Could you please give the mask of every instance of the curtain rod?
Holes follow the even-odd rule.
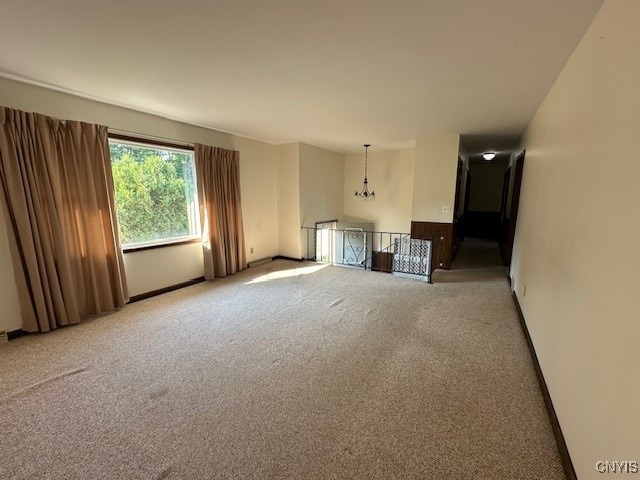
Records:
[[[129,137],[133,139],[135,136],[141,140],[154,140],[160,143],[164,143],[168,145],[172,144],[177,146],[181,146],[188,147],[192,149],[194,148],[194,143],[177,140],[164,137],[156,136],[137,132],[133,132],[124,130],[115,129],[108,127],[108,132],[118,136]]]

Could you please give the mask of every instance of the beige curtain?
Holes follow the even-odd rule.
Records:
[[[64,122],[42,115],[0,107],[0,199],[5,209],[9,241],[22,311],[24,330],[46,332],[59,326],[78,323],[87,316],[114,310],[129,301],[118,234],[106,127],[71,121]]]
[[[246,268],[246,262],[239,175],[239,152],[195,143],[195,159],[203,240],[205,279],[210,280],[216,277],[223,277]]]

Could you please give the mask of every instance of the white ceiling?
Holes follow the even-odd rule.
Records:
[[[602,0],[224,0],[213,1],[141,0],[2,0],[0,7],[0,75],[43,84],[99,100],[276,144],[299,141],[345,153],[361,152],[363,142],[381,150],[410,146],[415,138],[458,132],[472,136],[470,143],[516,137],[522,132],[601,5]]]

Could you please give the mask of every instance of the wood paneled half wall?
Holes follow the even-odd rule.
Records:
[[[453,223],[427,222],[411,221],[411,237],[414,238],[432,241],[432,270],[439,268],[450,269],[451,264],[454,252],[454,227]]]

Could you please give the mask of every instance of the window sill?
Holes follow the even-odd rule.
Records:
[[[202,241],[200,237],[192,238],[180,240],[172,241],[164,241],[160,243],[155,243],[135,245],[123,247],[123,253],[126,254],[149,250],[171,247],[188,244],[199,243]]]

